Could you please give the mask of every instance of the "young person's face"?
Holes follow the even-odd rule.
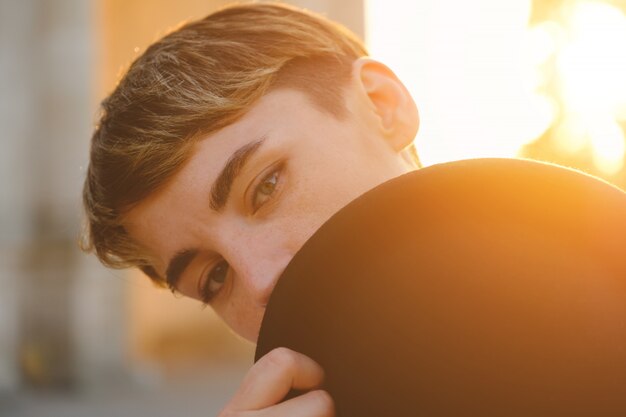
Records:
[[[402,145],[393,128],[393,111],[376,100],[394,101],[396,97],[372,97],[371,90],[380,88],[374,80],[360,80],[347,88],[346,97],[349,115],[341,120],[321,110],[302,93],[291,89],[281,89],[268,93],[238,121],[200,141],[190,160],[164,187],[143,201],[128,213],[126,227],[132,237],[148,249],[157,260],[156,271],[173,283],[180,293],[207,302],[233,330],[251,341],[256,341],[266,304],[280,274],[308,238],[332,215],[352,200],[380,183],[409,171],[412,167],[400,151],[412,138]]]

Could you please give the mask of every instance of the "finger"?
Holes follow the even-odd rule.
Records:
[[[259,410],[274,405],[281,401],[291,388],[307,390],[319,387],[323,381],[324,373],[321,367],[314,361],[306,356],[286,348],[278,348],[271,351],[260,359],[249,371],[230,403],[230,408],[236,410]]]
[[[321,390],[315,390],[281,403],[275,405],[258,412],[258,417],[333,417],[335,414],[334,403],[331,396],[325,391]]]

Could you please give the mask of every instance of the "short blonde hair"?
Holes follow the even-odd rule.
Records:
[[[228,7],[197,21],[187,24],[153,44],[132,64],[113,92],[102,103],[100,120],[92,136],[90,160],[83,191],[83,200],[86,213],[86,226],[81,243],[83,249],[95,253],[105,265],[116,268],[138,266],[157,283],[164,285],[163,278],[157,274],[149,257],[127,234],[122,222],[124,213],[166,183],[189,159],[193,146],[199,139],[236,121],[262,96],[273,88],[288,87],[304,91],[317,106],[341,118],[346,111],[341,90],[350,79],[352,62],[368,53],[359,39],[345,28],[320,16],[284,5],[263,3]]]

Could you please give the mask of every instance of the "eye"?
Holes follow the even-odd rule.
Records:
[[[203,302],[208,304],[214,296],[220,291],[228,275],[229,265],[225,260],[223,260],[215,265],[207,274],[206,278],[201,281],[201,286],[199,289],[199,293]]]
[[[280,166],[271,172],[263,178],[255,188],[251,204],[253,212],[255,212],[271,199],[278,185],[283,166]]]

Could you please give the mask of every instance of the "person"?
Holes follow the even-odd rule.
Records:
[[[101,117],[92,137],[90,159],[82,197],[88,218],[82,248],[94,252],[105,265],[115,268],[137,266],[156,283],[211,306],[236,333],[255,343],[267,301],[282,271],[308,238],[332,215],[361,194],[390,179],[420,167],[413,143],[420,122],[415,102],[403,84],[387,66],[370,58],[362,42],[345,28],[321,16],[281,4],[260,3],[231,6],[182,27],[151,45],[130,67],[113,92],[103,101]],[[276,349],[257,362],[249,371],[237,393],[224,409],[223,415],[328,416],[333,414],[332,398],[320,388],[324,371],[310,358],[286,349]],[[303,395],[282,402],[284,395],[293,388],[302,390]]]

